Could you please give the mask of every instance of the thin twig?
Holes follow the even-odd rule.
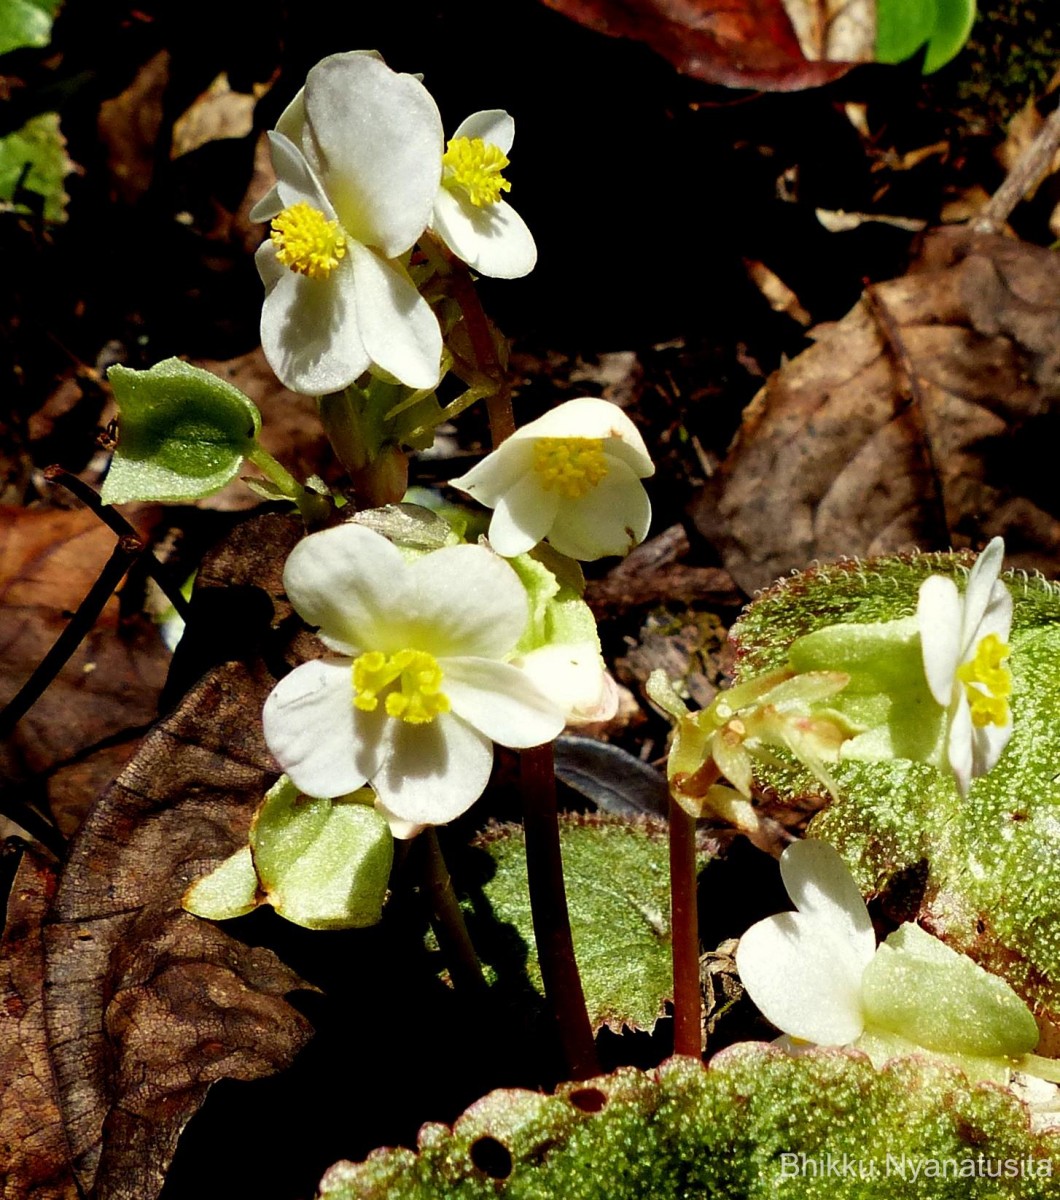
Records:
[[[430,899],[432,914],[431,923],[448,966],[453,982],[457,989],[481,990],[486,986],[481,965],[465,924],[464,917],[455,893],[435,828],[430,826],[419,838],[423,843],[425,884]]]
[[[528,884],[535,938],[546,996],[554,1013],[571,1079],[588,1079],[600,1071],[591,1025],[587,1013],[583,989],[575,958],[566,897],[560,844],[552,744],[522,750],[521,763]]]
[[[702,1054],[702,1000],[700,986],[695,833],[695,820],[671,796],[669,806],[669,854],[671,885],[671,924],[674,1000],[674,1053],[698,1057]]]
[[[143,548],[139,538],[123,537],[119,541],[97,579],[51,648],[13,698],[0,712],[0,739],[9,736],[15,726],[49,686],[90,631],[131,564]]]
[[[1037,185],[1048,170],[1060,146],[1060,108],[1056,108],[1051,114],[1011,169],[998,189],[970,224],[971,231],[978,234],[995,234],[1000,231],[1019,202]]]
[[[103,503],[98,493],[75,475],[54,464],[44,470],[44,476],[48,481],[59,485],[79,499],[109,528],[121,538],[139,541],[144,550],[144,540],[135,528],[113,507]],[[147,572],[167,597],[178,615],[187,622],[189,611],[189,606],[171,572],[149,551],[144,551],[143,564]]]

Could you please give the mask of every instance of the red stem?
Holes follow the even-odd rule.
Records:
[[[674,1053],[698,1057],[702,1055],[702,1006],[700,985],[695,834],[695,820],[671,796],[669,806],[670,841],[669,850],[671,881],[671,919],[674,996]]]

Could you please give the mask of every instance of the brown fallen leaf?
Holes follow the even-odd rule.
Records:
[[[0,790],[12,793],[26,789],[46,797],[63,832],[71,833],[98,792],[131,755],[145,727],[153,720],[170,658],[154,625],[143,615],[120,619],[118,600],[115,596],[55,681],[19,723],[11,737],[0,745]],[[0,675],[0,705],[6,704],[33,672],[89,590],[115,546],[116,536],[87,510],[0,508],[0,644],[3,648],[4,668]]]
[[[273,678],[253,653],[254,643],[290,613],[278,600],[283,557],[299,533],[298,522],[271,515],[237,529],[231,540],[204,562],[189,622],[189,655],[207,649],[224,657],[247,652],[252,662],[227,662],[211,670],[145,740],[137,756],[99,800],[72,847],[46,931],[46,1018],[60,1101],[77,1180],[86,1193],[101,1200],[150,1200],[159,1190],[180,1133],[218,1078],[255,1079],[287,1067],[312,1033],[307,1021],[282,999],[291,990],[307,986],[268,949],[244,945],[219,926],[190,916],[179,907],[185,889],[245,841],[250,818],[276,773],[257,718]],[[196,639],[196,624],[227,621]]]
[[[875,286],[841,322],[815,330],[816,344],[776,372],[748,408],[729,457],[694,506],[695,525],[719,547],[727,570],[748,594],[814,559],[883,554],[906,549],[975,546],[1002,534],[1013,566],[1055,574],[1060,562],[1060,493],[1056,490],[1055,447],[1060,424],[1060,267],[1051,251],[999,237],[944,231],[931,235],[915,268],[907,275]]]
[[[55,890],[55,870],[31,850],[26,851],[16,873],[7,907],[7,921],[0,944],[0,1200],[76,1200],[77,1195],[49,1057],[43,1007],[44,980],[41,923]]]
[[[246,137],[252,130],[254,109],[258,99],[268,91],[269,84],[254,85],[252,94],[233,91],[226,73],[222,71],[173,124],[170,158],[175,159],[215,140]]]
[[[164,97],[170,74],[170,54],[162,49],[142,66],[133,80],[123,92],[101,103],[98,122],[99,139],[106,149],[112,198],[129,205],[133,204],[150,190],[156,166],[156,145],[164,122]]]
[[[578,22],[607,35],[642,40],[684,74],[728,87],[780,91],[787,91],[819,86],[849,71],[849,62],[809,61],[782,0],[542,0],[546,4]],[[826,0],[794,0],[806,14],[805,28],[808,40],[818,42],[820,60],[825,57],[832,19],[820,20],[825,10],[837,7]]]

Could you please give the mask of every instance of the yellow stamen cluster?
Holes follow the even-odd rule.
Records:
[[[385,710],[390,717],[412,724],[429,724],[438,714],[450,712],[450,700],[441,690],[443,675],[436,659],[427,652],[405,649],[389,657],[378,651],[366,652],[353,661],[354,706],[363,711],[372,712],[378,708],[380,692],[399,681],[400,687],[388,692],[384,699]]]
[[[501,192],[510,190],[511,184],[500,175],[509,164],[509,160],[496,145],[486,143],[480,138],[459,137],[450,140],[442,160],[444,169],[443,185],[451,190],[459,188],[465,191],[471,203],[476,207],[496,203],[500,198]]]
[[[542,486],[547,490],[554,487],[568,499],[580,498],[596,487],[609,471],[603,449],[603,439],[585,438],[544,438],[536,439],[534,446],[533,468],[540,478]]]
[[[272,220],[270,237],[276,248],[278,261],[284,266],[311,279],[326,279],[346,254],[346,237],[338,221],[328,219],[324,213],[303,201],[286,208]]]
[[[974,658],[963,664],[957,669],[957,678],[963,683],[970,708],[973,723],[977,728],[992,724],[1002,727],[1008,725],[1010,720],[1007,700],[1012,690],[1012,677],[1009,668],[1001,664],[1010,656],[1010,648],[994,634],[989,634],[978,642]]]

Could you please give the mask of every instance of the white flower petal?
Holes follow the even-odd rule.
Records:
[[[347,523],[306,537],[293,548],[284,570],[284,585],[293,606],[308,624],[320,627],[323,634],[357,650],[379,650],[389,655],[409,644],[392,645],[392,616],[404,608],[408,567],[399,550],[383,536],[358,524]]]
[[[536,420],[521,427],[509,441],[540,437],[568,437],[597,438],[605,440],[605,452],[626,462],[640,479],[654,475],[654,467],[640,433],[627,415],[615,404],[596,397],[584,397],[565,402]]]
[[[484,110],[472,114],[461,123],[453,134],[453,139],[464,137],[471,139],[479,138],[488,145],[495,145],[507,156],[511,149],[514,139],[514,120],[505,110]]]
[[[512,664],[526,674],[534,685],[566,714],[568,722],[602,721],[610,719],[617,709],[618,697],[617,688],[603,666],[598,645],[588,642],[572,644],[545,645],[523,656],[512,660]]]
[[[392,72],[381,60],[361,52],[330,55],[309,72],[305,92],[307,124],[305,138],[325,187],[348,233],[359,242],[378,248],[386,258],[393,258],[410,248],[427,225],[440,182],[443,139],[441,119],[432,97],[414,76]]]
[[[959,791],[962,796],[967,796],[973,773],[973,725],[970,706],[963,688],[959,688],[957,699],[950,716],[950,726],[947,739],[947,757]]]
[[[463,192],[453,191],[443,187],[438,193],[431,222],[432,227],[454,254],[480,274],[493,278],[508,279],[521,278],[532,270],[537,260],[537,249],[533,236],[523,220],[504,200],[478,206],[473,205]]]
[[[387,731],[389,751],[381,769],[374,774],[371,781],[383,806],[400,820],[421,825],[444,824],[462,814],[483,792],[490,776],[493,754],[491,741],[453,714],[442,714],[429,724],[414,725],[392,720]]]
[[[266,359],[282,383],[294,392],[318,396],[344,389],[371,365],[359,335],[353,277],[348,256],[328,279],[310,279],[277,263],[274,246],[267,239],[258,250],[254,259],[266,289],[261,320],[261,340]]]
[[[443,338],[437,318],[399,264],[386,261],[366,246],[351,242],[348,246],[348,255],[355,278],[356,308],[360,336],[371,361],[411,388],[431,388],[439,381]]]
[[[549,543],[562,554],[585,562],[611,555],[624,555],[645,538],[651,521],[651,507],[646,492],[631,468],[624,462],[613,460],[608,465],[608,473],[592,490],[576,500],[561,499],[556,519],[548,535]]]
[[[394,838],[401,840],[410,840],[416,837],[426,826],[403,820],[390,811],[377,797],[374,806],[376,810],[387,822]]]
[[[524,672],[509,664],[478,658],[449,658],[442,662],[444,691],[451,701],[453,712],[495,742],[514,748],[534,746],[553,740],[563,729],[565,718],[559,707],[538,690]]]
[[[785,913],[757,923],[741,937],[735,958],[740,977],[753,1001],[770,1022],[787,1034],[822,1045],[845,1045],[855,1040],[865,1029],[860,997],[864,965],[853,958],[848,945],[830,935],[828,927],[804,913]]]
[[[389,619],[401,627],[409,645],[421,648],[439,658],[469,656],[500,659],[511,650],[524,631],[529,616],[526,592],[510,565],[483,546],[463,545],[443,548],[409,563],[406,592]]]
[[[386,715],[363,713],[354,707],[350,661],[315,660],[301,665],[279,681],[265,702],[262,715],[266,743],[279,764],[301,792],[314,797],[327,799],[347,794],[362,786],[376,771],[380,758],[380,723]]]
[[[498,554],[511,558],[533,548],[554,526],[563,501],[557,491],[543,489],[537,475],[531,469],[497,500],[489,527],[488,536],[491,544]]]
[[[533,461],[533,442],[509,438],[464,475],[449,481],[451,486],[461,489],[487,507],[492,508],[506,491],[515,485],[519,478],[531,470]]]
[[[800,912],[828,927],[837,939],[848,944],[855,960],[866,966],[876,952],[876,939],[866,905],[848,867],[837,851],[827,843],[813,838],[791,843],[781,858],[781,874],[786,890]]]
[[[1004,541],[996,536],[981,552],[969,573],[964,594],[961,628],[961,652],[962,658],[974,650],[974,645],[982,635],[979,630],[988,608],[995,599],[999,575],[1002,567],[1004,554]]]
[[[1007,644],[1011,628],[1013,605],[1012,596],[1005,584],[999,581],[994,584],[987,607],[978,626],[973,643],[969,648],[972,653],[980,640],[992,633],[1002,642]]]
[[[972,777],[978,777],[987,773],[996,765],[1013,733],[1013,724],[1010,718],[1008,724],[1001,726],[991,724],[978,728],[972,726]]]
[[[961,642],[962,606],[956,584],[950,579],[939,576],[930,576],[919,588],[917,612],[925,674],[929,688],[936,702],[944,708],[949,708],[955,680],[955,674],[961,658]]]
[[[281,209],[302,202],[324,213],[328,220],[335,220],[337,215],[323,187],[299,148],[281,133],[273,131],[268,134],[272,158],[277,177],[276,191],[281,204]]]

